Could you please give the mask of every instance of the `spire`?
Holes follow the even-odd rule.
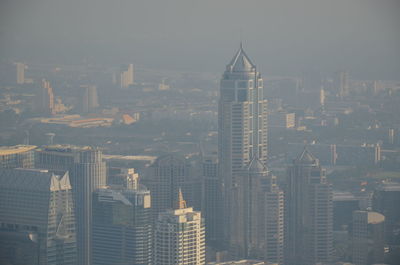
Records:
[[[183,209],[187,208],[186,203],[187,202],[183,199],[183,195],[181,189],[182,188],[179,188],[178,195],[178,199],[176,205],[176,209]]]
[[[243,46],[242,42],[240,42],[240,46],[238,51],[231,61],[227,66],[227,71],[234,72],[251,72],[255,70],[255,66],[245,52],[243,48]]]

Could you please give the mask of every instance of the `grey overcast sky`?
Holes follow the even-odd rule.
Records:
[[[148,67],[193,71],[222,72],[242,39],[247,52],[264,75],[292,75],[306,71],[327,73],[341,69],[349,70],[354,76],[369,79],[400,79],[400,0],[218,0],[0,0],[0,58],[26,61],[30,60],[52,62],[81,62],[83,57],[90,61],[113,64],[131,62]]]

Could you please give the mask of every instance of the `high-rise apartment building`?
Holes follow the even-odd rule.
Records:
[[[181,191],[179,192],[178,200],[174,208],[160,213],[155,226],[154,257],[154,265],[174,265],[178,264],[183,265],[200,265],[205,264],[205,230],[201,212],[195,211],[191,207],[187,207],[182,195]]]
[[[35,169],[0,169],[0,233],[1,237],[0,242],[0,264],[21,264],[16,262],[20,261],[24,264],[57,265],[75,265],[77,261],[77,252],[75,228],[74,203],[72,195],[72,189],[68,172],[57,174],[52,173],[47,170]],[[36,260],[26,259],[25,255],[34,259]],[[5,249],[6,255],[2,256]]]
[[[0,147],[0,168],[34,168],[34,150],[38,147],[31,145],[17,145],[15,146],[4,146]]]
[[[93,191],[106,185],[106,165],[102,157],[102,151],[98,149],[86,146],[85,147],[68,145],[55,145],[51,146],[47,146],[36,152],[37,160],[37,168],[47,168],[54,171],[63,170],[67,170],[70,172],[72,188],[76,205],[77,232],[78,254],[78,264],[91,264],[91,244],[92,232],[90,228],[92,221],[92,193]]]
[[[219,176],[221,183],[221,193],[223,197],[223,220],[224,240],[229,246],[230,237],[233,233],[231,223],[236,222],[232,216],[234,193],[238,184],[238,178],[243,169],[248,166],[253,157],[257,157],[260,162],[265,164],[267,160],[267,102],[263,96],[263,81],[260,74],[241,46],[227,67],[222,78],[220,85],[220,95],[218,108],[218,127]]]
[[[122,65],[119,72],[116,77],[117,81],[121,88],[130,88],[128,87],[134,84],[134,69],[133,64],[129,64],[127,65]]]
[[[37,94],[36,97],[37,98],[36,103],[36,110],[41,113],[48,114],[48,115],[55,114],[54,99],[54,93],[49,81],[43,79],[41,85],[40,89]]]
[[[383,263],[384,259],[384,227],[385,217],[381,214],[376,212],[362,211],[353,211],[352,238],[352,260],[355,265],[365,265]]]
[[[187,162],[185,158],[183,158],[170,154],[158,158],[149,168],[147,174],[140,181],[150,190],[152,198],[153,220],[157,218],[159,213],[168,209],[172,209],[177,199],[178,190],[181,188],[184,195],[190,205],[193,205],[194,210],[201,210],[201,176],[196,175],[191,165]]]
[[[138,189],[133,189],[115,190],[107,188],[100,189],[94,192],[93,207],[93,265],[125,264],[128,265],[147,265],[152,264],[152,254],[153,230],[151,219],[151,200],[149,191],[142,187]]]
[[[285,264],[290,265],[306,265],[315,264],[319,262],[329,262],[332,256],[333,224],[332,193],[332,187],[327,181],[324,170],[321,167],[318,159],[313,156],[306,148],[300,156],[293,161],[293,165],[289,167],[286,184],[285,197]]]
[[[25,82],[25,72],[26,64],[22,63],[15,63],[16,67],[16,83],[19,84],[24,84]]]
[[[248,167],[244,170],[238,179],[237,187],[235,188],[232,215],[233,220],[231,224],[232,228],[230,247],[232,251],[237,257],[241,257],[264,260],[272,263],[283,264],[284,238],[284,196],[283,192],[278,186],[276,182],[276,177],[269,173],[264,164],[256,158],[253,158]]]

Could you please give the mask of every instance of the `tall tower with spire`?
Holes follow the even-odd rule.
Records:
[[[227,66],[220,83],[220,95],[218,108],[218,130],[219,176],[222,185],[221,190],[223,197],[222,205],[224,218],[223,226],[224,234],[224,241],[230,245],[234,219],[233,216],[234,209],[235,193],[239,184],[239,179],[244,169],[249,165],[251,160],[255,158],[265,166],[267,159],[267,102],[263,96],[263,81],[255,66],[245,52],[241,44],[239,49],[231,61]]]

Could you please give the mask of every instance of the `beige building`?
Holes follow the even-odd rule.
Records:
[[[182,192],[179,190],[178,200],[175,209],[170,209],[164,212],[160,213],[157,221],[155,227],[154,256],[154,265],[200,265],[205,264],[205,232],[204,223],[200,212],[194,211],[192,207],[187,207],[186,203],[183,199]]]

